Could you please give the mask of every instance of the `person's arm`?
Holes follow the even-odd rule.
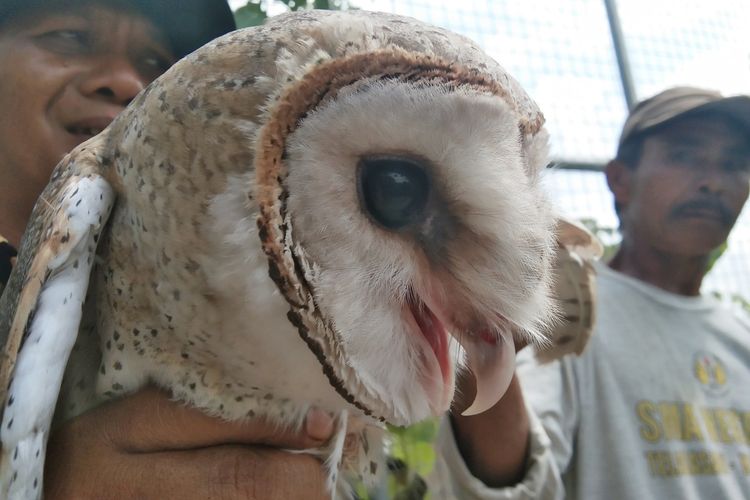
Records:
[[[471,416],[461,416],[461,410],[467,405],[459,401],[451,414],[452,429],[460,452],[468,468],[475,477],[490,487],[500,487],[514,485],[522,481],[525,473],[529,444],[529,419],[518,377],[514,375],[507,391],[498,403],[486,412]],[[474,392],[472,383],[463,379],[460,387],[470,387],[460,392],[465,394]]]
[[[442,421],[436,443],[438,458],[434,472],[430,478],[430,490],[436,500],[559,500],[564,498],[564,490],[561,477],[550,442],[537,416],[528,406],[507,411],[516,405],[519,394],[510,392],[506,401],[502,401],[483,415],[490,417],[479,425],[470,420],[480,416],[470,417],[466,420],[453,420],[447,416]],[[496,412],[505,414],[499,417],[517,430],[505,429],[491,417]],[[514,412],[523,412],[525,424],[518,426],[511,420]],[[515,379],[510,390],[522,392]],[[469,439],[459,437],[456,432],[469,433]],[[473,446],[470,457],[467,451],[468,445]],[[510,439],[511,443],[504,443],[505,439]],[[506,406],[505,410],[501,410],[501,405]]]
[[[273,425],[257,419],[239,423],[220,420],[170,400],[166,393],[149,388],[128,397],[90,411],[65,423],[53,433],[48,447],[44,487],[46,499],[89,498],[165,498],[196,499],[215,498],[286,499],[295,498],[318,499],[327,498],[324,466],[319,460],[309,455],[288,453],[277,448],[301,449],[319,446],[331,436],[334,424],[329,416],[319,411],[312,411],[300,433],[280,431]]]
[[[431,487],[437,493],[435,498],[451,498],[492,500],[509,499],[564,499],[563,475],[571,458],[578,417],[577,391],[571,361],[556,361],[541,365],[535,362],[533,352],[525,349],[518,354],[518,367],[508,391],[496,405],[485,413],[470,417],[460,417],[460,411],[467,406],[474,392],[471,380],[459,379],[458,393],[465,395],[456,404],[451,414],[443,419],[437,441],[438,460]]]

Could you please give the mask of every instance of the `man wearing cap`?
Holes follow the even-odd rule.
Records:
[[[750,323],[746,315],[730,311],[699,290],[712,252],[726,240],[748,196],[750,181],[750,96],[723,97],[715,92],[682,86],[670,89],[640,103],[630,114],[623,128],[616,158],[608,163],[604,172],[621,222],[622,244],[610,263],[597,265],[598,311],[596,330],[583,354],[539,366],[527,348],[520,352],[517,373],[508,392],[496,406],[480,416],[460,417],[460,405],[440,429],[439,444],[444,455],[436,470],[448,480],[436,485],[436,498],[484,498],[666,499],[689,498],[724,499],[750,498]]]
[[[0,291],[5,281],[32,207],[54,168],[65,153],[105,128],[136,94],[180,58],[214,38],[235,28],[232,12],[224,0],[0,0],[0,224]],[[324,475],[321,464],[310,456],[289,454],[275,448],[307,448],[319,445],[331,434],[332,424],[326,414],[311,412],[304,430],[297,434],[283,433],[261,421],[228,424],[169,401],[169,396],[151,388],[127,398],[95,409],[57,427],[49,443],[44,485],[46,498],[303,498],[324,498]]]

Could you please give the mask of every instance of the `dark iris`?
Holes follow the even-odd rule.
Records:
[[[424,211],[427,202],[429,191],[429,179],[423,167],[414,161],[400,158],[366,158],[361,160],[360,169],[360,196],[365,209],[375,220],[385,227],[393,230],[400,229],[420,219]]]

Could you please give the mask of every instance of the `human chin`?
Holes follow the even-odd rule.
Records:
[[[62,151],[60,157],[61,158],[76,147],[92,137],[93,135],[88,132],[73,130],[66,130],[64,135]]]
[[[67,133],[57,133],[49,137],[39,146],[38,164],[36,169],[39,173],[46,181],[51,173],[60,161],[79,143],[71,139]]]
[[[696,257],[708,255],[725,242],[728,236],[728,230],[722,228],[715,224],[703,224],[699,223],[692,223],[690,228],[684,228],[673,238],[669,245],[672,251],[688,256]]]
[[[70,131],[63,127],[56,127],[47,134],[41,149],[44,153],[41,155],[50,163],[49,170],[53,169],[68,153],[91,137],[90,135],[77,133]]]

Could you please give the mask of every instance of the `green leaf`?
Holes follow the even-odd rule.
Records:
[[[292,11],[303,10],[307,9],[307,1],[305,0],[289,0],[286,4]]]
[[[262,25],[267,17],[266,12],[262,10],[260,3],[248,2],[246,5],[238,9],[234,13],[235,21],[238,28]]]
[[[726,240],[724,243],[712,251],[709,256],[709,260],[707,265],[706,274],[708,273],[727,249],[728,247]]]
[[[392,437],[392,443],[391,456],[403,460],[409,470],[421,476],[425,477],[431,473],[435,463],[436,455],[434,449],[434,442],[437,434],[438,424],[438,419],[430,419],[408,427],[398,427],[388,426]]]
[[[246,5],[238,9],[234,12],[236,24],[238,28],[262,25],[265,21],[267,17],[266,11],[261,8],[262,4],[261,0],[249,0]],[[340,0],[315,0],[311,2],[307,0],[290,0],[286,1],[278,0],[271,0],[267,3],[272,3],[276,5],[280,4],[284,5],[287,9],[294,11],[307,9],[309,8],[331,10],[340,10],[348,4]]]

